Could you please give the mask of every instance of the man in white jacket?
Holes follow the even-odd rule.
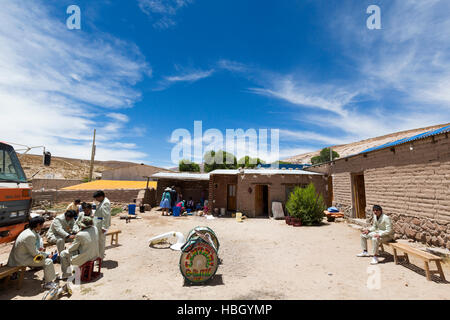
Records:
[[[99,255],[99,244],[97,228],[93,226],[93,219],[88,216],[82,218],[79,225],[81,229],[77,234],[73,243],[69,248],[61,252],[61,259],[62,279],[68,278],[72,274],[67,270],[71,265],[80,266],[89,261],[96,259]]]
[[[49,289],[53,288],[57,285],[54,281],[56,277],[55,271],[52,259],[48,258],[48,254],[38,250],[38,243],[40,240],[39,234],[45,221],[41,216],[30,219],[29,228],[25,229],[17,238],[10,253],[8,261],[8,266],[18,266],[39,267],[43,267],[44,273],[44,289]]]
[[[73,231],[75,221],[74,219],[78,213],[74,211],[70,210],[64,213],[57,216],[53,221],[47,233],[47,239],[50,244],[56,244],[59,255],[65,248],[65,242],[72,242],[75,237],[73,234],[74,230]]]
[[[105,193],[102,191],[96,191],[93,196],[97,202],[99,202],[94,215],[94,226],[96,226],[98,231],[99,243],[99,257],[104,259],[105,244],[106,238],[106,233],[111,224],[111,205],[109,199],[105,197]]]
[[[374,212],[372,227],[368,229],[363,229],[361,236],[361,245],[363,252],[357,255],[359,257],[368,257],[370,256],[367,250],[367,240],[370,239],[372,240],[372,250],[373,256],[371,264],[377,264],[378,262],[377,256],[380,243],[386,243],[392,241],[394,237],[394,232],[392,224],[391,218],[383,213],[381,206],[377,205],[373,205],[373,214]]]

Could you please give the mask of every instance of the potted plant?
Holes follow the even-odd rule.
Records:
[[[296,187],[290,195],[288,200],[286,204],[286,207],[291,217],[294,217],[293,226],[309,225],[319,225],[322,221],[324,216],[325,204],[322,195],[318,195],[314,186],[311,182],[306,188]]]

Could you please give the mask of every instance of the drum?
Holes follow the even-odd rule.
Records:
[[[214,276],[218,268],[218,257],[217,252],[211,244],[200,237],[196,235],[192,235],[183,246],[181,249],[181,254],[179,266],[180,266],[180,270],[184,278],[190,283],[198,284],[206,282]]]
[[[220,244],[216,235],[213,230],[208,227],[204,226],[200,226],[193,229],[189,232],[187,237],[187,241],[189,241],[190,238],[196,235],[196,231],[204,235],[209,234],[209,235],[211,238],[215,247],[216,251],[219,251],[219,248]]]

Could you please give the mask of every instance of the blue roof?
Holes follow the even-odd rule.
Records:
[[[359,153],[366,153],[372,151],[378,150],[406,143],[417,140],[422,139],[439,134],[443,133],[450,132],[450,125],[446,126],[438,129],[426,132],[410,137],[405,138],[391,142],[378,146],[367,149]]]
[[[306,164],[282,164],[276,163],[274,164],[260,164],[259,163],[258,168],[263,168],[267,169],[274,168],[283,169],[290,170],[288,169],[297,170],[301,170],[305,167],[308,167],[312,165]]]

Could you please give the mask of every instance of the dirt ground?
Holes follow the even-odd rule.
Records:
[[[432,281],[427,281],[420,261],[410,257],[412,265],[394,265],[392,254],[386,254],[377,267],[380,273],[380,289],[367,289],[368,278],[374,269],[368,269],[370,258],[356,258],[356,254],[360,252],[359,232],[343,222],[327,223],[319,227],[291,227],[280,221],[264,219],[248,219],[239,224],[233,218],[219,218],[212,220],[194,216],[184,217],[162,217],[158,211],[152,211],[141,215],[143,219],[133,220],[129,223],[114,216],[112,228],[123,230],[119,240],[120,246],[107,248],[101,277],[95,281],[75,287],[72,299],[211,299],[442,299],[450,299],[450,283],[443,283],[436,278]],[[223,260],[215,277],[207,286],[186,286],[179,270],[180,252],[170,250],[167,245],[161,245],[157,248],[150,248],[147,241],[150,237],[170,231],[181,231],[186,235],[195,226],[208,226],[214,230],[220,241],[219,257]],[[22,289],[16,290],[13,280],[7,288],[0,287],[0,299],[41,299],[44,293],[40,287],[43,271],[27,271]],[[0,247],[0,262],[6,262],[11,244]],[[450,266],[446,263],[443,270],[450,280]],[[56,264],[56,271],[60,273],[60,265]]]

